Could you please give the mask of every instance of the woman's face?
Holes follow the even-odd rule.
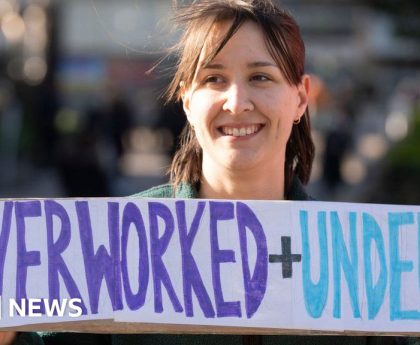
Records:
[[[294,121],[299,119],[305,111],[308,99],[309,80],[306,75],[299,86],[290,86],[267,49],[262,30],[254,23],[249,21],[244,23],[223,48],[207,66],[203,66],[203,62],[208,54],[209,49],[224,36],[230,23],[219,24],[213,30],[200,56],[199,63],[191,86],[183,91],[183,105],[189,121],[194,128],[197,139],[203,150],[203,170],[207,167],[216,171],[220,168],[236,171],[257,168],[268,169],[272,166],[284,172],[284,158],[286,146]]]

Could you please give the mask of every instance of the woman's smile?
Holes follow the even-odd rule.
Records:
[[[241,125],[224,125],[217,128],[220,133],[224,136],[228,136],[238,138],[242,138],[255,136],[264,126],[263,124],[243,124]]]

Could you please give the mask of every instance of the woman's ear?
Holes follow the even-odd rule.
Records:
[[[181,92],[181,98],[183,106],[184,111],[186,115],[188,121],[191,123],[190,116],[191,112],[190,111],[190,94],[189,90],[185,88],[184,83],[185,82],[181,82],[180,84]]]
[[[295,120],[298,120],[304,114],[309,102],[309,98],[310,86],[311,82],[310,77],[308,74],[304,74],[302,78],[301,83],[297,86],[298,90],[298,102],[299,100],[298,107],[297,116]]]

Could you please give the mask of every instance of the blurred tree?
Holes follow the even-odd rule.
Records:
[[[367,0],[366,2],[370,5],[378,9],[384,10],[394,14],[411,14],[416,13],[414,14],[420,15],[420,1],[416,0]]]
[[[420,188],[420,148],[420,108],[417,108],[414,113],[412,126],[410,126],[411,130],[408,136],[389,153],[382,172],[379,181],[371,191],[365,201],[367,202],[382,203],[409,204],[420,205],[420,196],[419,192]]]
[[[378,10],[388,13],[394,17],[395,28],[398,35],[406,36],[416,38],[420,38],[420,1],[416,0],[368,0],[367,3],[372,7]]]

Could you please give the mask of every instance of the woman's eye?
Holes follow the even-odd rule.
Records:
[[[265,75],[257,74],[259,75],[253,75],[251,78],[252,81],[268,81],[271,79]]]
[[[224,82],[223,81],[223,79],[219,76],[208,76],[204,79],[204,83],[217,84]]]

